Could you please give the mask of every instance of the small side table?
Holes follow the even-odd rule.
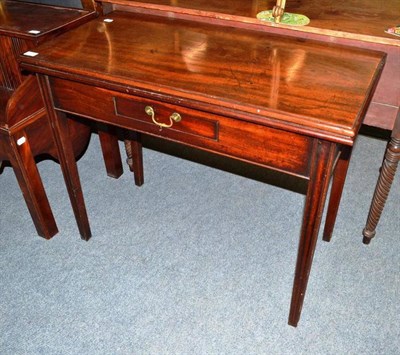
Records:
[[[363,243],[368,245],[376,233],[376,228],[380,218],[393,182],[398,164],[400,160],[400,111],[399,109],[390,140],[387,147],[377,183],[373,197],[366,225],[363,231]]]

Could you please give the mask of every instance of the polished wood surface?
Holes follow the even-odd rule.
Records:
[[[308,280],[330,179],[332,175],[334,196],[330,199],[326,224],[327,231],[333,228],[353,144],[383,67],[386,54],[268,33],[157,16],[141,15],[118,11],[107,14],[108,23],[99,18],[40,46],[35,57],[20,56],[22,68],[37,73],[56,140],[64,176],[81,233],[90,234],[90,227],[71,143],[66,128],[69,113],[79,115],[91,121],[130,130],[135,134],[148,134],[247,162],[274,169],[304,179],[308,184],[301,230],[289,318],[289,324],[296,326],[299,320]],[[139,159],[137,164],[142,170],[141,149],[134,153]]]
[[[128,0],[104,0],[105,12],[120,9],[169,17],[172,12],[174,17],[194,19],[208,23],[223,23],[229,26],[248,28],[253,28],[275,34],[282,34],[295,37],[316,39],[322,41],[372,49],[388,53],[387,63],[369,109],[364,120],[364,124],[386,130],[392,130],[398,109],[400,105],[400,73],[398,69],[400,54],[400,38],[386,33],[385,30],[400,23],[400,9],[400,0],[383,1],[367,0],[356,0],[340,1],[326,0],[322,1],[310,0],[290,0],[285,3],[287,12],[301,13],[309,17],[311,21],[308,26],[292,26],[262,22],[256,18],[256,14],[260,11],[273,8],[276,2],[271,0],[256,0],[252,1],[232,0],[223,1],[219,0],[169,0],[132,1]]]
[[[203,102],[213,105],[213,111],[243,116],[258,123],[289,127],[295,132],[301,131],[305,133],[351,144],[362,120],[359,109],[365,99],[365,95],[372,89],[370,79],[379,64],[380,53],[373,53],[310,41],[306,42],[260,32],[235,29],[224,31],[221,27],[163,18],[133,15],[116,12],[107,17],[115,21],[106,24],[101,18],[88,23],[62,36],[55,43],[51,41],[40,47],[39,55],[31,59],[24,58],[24,68],[42,67],[42,72],[63,71],[67,68],[68,76],[83,75],[94,81],[105,80],[110,83],[120,83],[144,90],[156,85],[160,94],[177,95],[181,100]],[[347,95],[342,95],[345,87]]]
[[[325,0],[286,0],[285,10],[288,12],[306,15],[311,21],[308,26],[295,27],[279,24],[283,28],[287,27],[297,31],[313,32],[328,35],[359,39],[376,42],[387,43],[400,46],[399,40],[392,35],[385,33],[385,30],[400,23],[400,0],[379,1],[375,0],[343,0],[339,1]],[[259,12],[272,9],[276,4],[276,0],[148,0],[142,1],[132,0],[103,0],[102,3],[127,4],[132,8],[137,8],[179,12],[183,14],[191,14],[204,17],[225,19],[239,22],[260,23],[256,16]],[[264,22],[265,26],[276,26],[276,24]]]

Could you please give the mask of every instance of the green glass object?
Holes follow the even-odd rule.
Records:
[[[289,13],[285,12],[281,18],[280,22],[281,24],[297,26],[304,26],[309,24],[310,23],[310,19],[304,15],[298,14]],[[274,18],[272,15],[272,10],[265,10],[267,11],[262,11],[257,14],[257,18],[260,20],[270,22],[275,22]]]

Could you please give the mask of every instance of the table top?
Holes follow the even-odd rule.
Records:
[[[276,124],[295,130],[299,127],[311,134],[323,131],[327,139],[342,140],[351,145],[361,123],[363,112],[385,57],[383,53],[348,47],[236,28],[230,28],[176,19],[118,12],[114,12],[106,16],[114,22],[104,22],[104,18],[98,18],[43,44],[37,49],[38,55],[34,57],[21,56],[21,67],[29,70],[90,83],[102,87],[120,85],[120,90],[130,92],[129,88],[176,98],[176,102],[194,107],[207,105],[207,112],[229,115],[267,125]]]
[[[61,7],[9,0],[0,0],[0,35],[5,35],[20,38],[30,39],[34,38],[39,39],[49,33],[56,31],[62,27],[64,28],[70,24],[75,23],[89,17],[94,17],[95,13],[92,11]]]
[[[310,20],[310,24],[306,26],[290,26],[263,22],[267,26],[286,28],[297,31],[320,34],[386,44],[400,46],[400,38],[385,32],[388,28],[400,25],[400,0],[387,0],[383,1],[373,0],[286,0],[286,12],[306,15]],[[240,22],[255,23],[260,23],[256,16],[259,12],[272,9],[276,4],[276,0],[142,0],[102,0],[102,2],[118,4],[127,4],[131,7],[166,10],[179,12],[212,18],[218,18]]]

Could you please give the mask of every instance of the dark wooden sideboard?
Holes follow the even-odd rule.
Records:
[[[299,320],[329,184],[332,176],[332,195],[329,204],[326,226],[332,230],[353,145],[383,68],[385,57],[384,53],[301,39],[261,31],[200,22],[193,19],[180,19],[173,16],[154,16],[123,11],[113,11],[38,47],[36,56],[21,55],[21,66],[26,70],[37,73],[55,138],[62,168],[81,233],[84,238],[91,234],[77,168],[67,127],[69,120],[67,114],[79,115],[89,122],[98,122],[133,131],[139,135],[143,133],[279,171],[307,182],[307,192],[301,229],[289,320],[289,324],[296,326]]]

